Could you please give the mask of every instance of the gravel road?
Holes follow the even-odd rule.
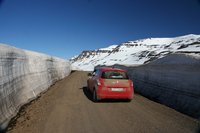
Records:
[[[91,98],[91,94],[86,91],[87,72],[73,72],[71,75],[53,85],[48,91],[41,95],[38,99],[33,101],[29,104],[23,107],[18,115],[15,120],[13,120],[8,128],[7,133],[134,133],[192,133],[197,132],[198,121],[186,115],[180,113],[170,108],[152,101],[136,93],[134,98],[131,102],[119,101],[105,101],[98,103],[92,102]]]

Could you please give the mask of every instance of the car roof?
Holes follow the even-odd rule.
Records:
[[[127,72],[125,70],[117,68],[107,67],[100,67],[102,68],[97,68],[98,70],[105,71],[116,71]]]

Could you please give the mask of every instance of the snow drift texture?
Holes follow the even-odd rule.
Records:
[[[5,45],[0,45],[0,129],[5,127],[10,119],[16,114],[21,106],[31,100],[37,97],[37,95],[44,91],[58,80],[59,80],[70,74],[71,69],[70,68],[70,64],[68,61],[54,57],[43,54],[38,53],[19,49]]]
[[[196,118],[200,118],[200,65],[200,58],[194,56],[183,54],[173,54],[157,60],[146,65],[136,67],[132,67],[126,68],[131,79],[134,81],[135,91],[155,101],[159,102],[177,110],[184,113]]]

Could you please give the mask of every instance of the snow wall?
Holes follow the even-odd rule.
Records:
[[[6,127],[11,118],[15,116],[19,110],[21,106],[36,98],[40,93],[45,91],[53,84],[57,81],[69,75],[71,71],[71,67],[69,62],[63,59],[58,58],[39,53],[24,50],[9,46],[5,45],[0,45],[0,130]]]
[[[143,95],[148,98],[175,109],[181,112],[189,115],[196,118],[200,118],[200,60],[193,57],[182,54],[174,54],[163,58],[146,65],[141,66],[133,68],[129,68],[128,71],[130,77],[133,81],[135,86],[135,91]]]
[[[168,106],[188,115],[192,116],[192,117],[200,119],[200,58],[196,58],[193,56],[182,54],[173,54],[157,60],[148,64],[135,67],[129,67],[118,65],[114,65],[114,67],[123,69],[127,70],[129,77],[133,80],[135,91],[136,92],[152,100]]]

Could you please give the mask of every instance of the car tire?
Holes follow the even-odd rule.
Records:
[[[87,85],[86,90],[89,91],[89,82],[88,84],[89,81],[87,79]]]
[[[126,102],[131,102],[133,100],[131,99],[126,99]]]
[[[93,102],[98,102],[96,91],[94,88],[93,95]]]

